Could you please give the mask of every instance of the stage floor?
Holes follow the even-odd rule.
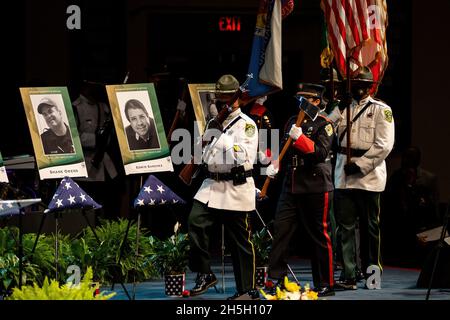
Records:
[[[365,289],[363,283],[359,281],[358,290],[341,291],[337,291],[335,296],[321,298],[321,300],[425,300],[427,291],[426,289],[420,289],[416,288],[416,282],[419,276],[420,270],[399,268],[386,266],[385,265],[381,283],[382,289],[378,290],[371,290]],[[212,266],[213,271],[218,279],[217,289],[221,291],[223,284],[225,289],[225,293],[216,292],[214,288],[210,288],[206,293],[198,296],[186,298],[180,297],[169,297],[165,295],[164,286],[164,280],[160,279],[136,284],[135,295],[135,300],[224,300],[235,293],[234,275],[233,274],[231,263],[225,263],[225,269],[224,280],[222,283],[222,270],[220,262],[216,262]],[[312,278],[309,260],[297,259],[293,259],[290,264],[302,286],[309,282],[312,286]],[[450,300],[450,289],[432,289],[430,296],[430,300]],[[117,294],[111,300],[125,300],[128,298],[119,284],[116,284],[114,290]],[[188,271],[186,275],[186,290],[193,287],[196,274]],[[125,285],[131,296],[133,292],[133,283],[126,283]],[[340,271],[335,271],[335,277],[339,277]],[[106,287],[101,290],[110,291],[111,287]]]

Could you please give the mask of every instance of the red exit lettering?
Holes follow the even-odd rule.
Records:
[[[241,30],[240,17],[232,16],[234,17],[220,17],[219,22],[219,30],[222,31],[239,31]]]

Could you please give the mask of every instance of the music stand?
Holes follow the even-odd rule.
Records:
[[[435,272],[439,258],[440,253],[441,249],[445,246],[445,238],[448,226],[448,222],[450,213],[450,200],[448,204],[447,203],[447,208],[446,213],[444,217],[444,222],[441,233],[439,241],[437,245],[437,249],[431,274],[428,288],[426,298],[426,300],[429,300],[430,292],[431,290]]]
[[[19,236],[18,247],[19,269],[19,288],[23,287],[22,286],[23,262],[23,225],[22,216],[25,214],[23,210],[27,207],[41,202],[41,198],[34,198],[32,199],[8,200],[0,200],[0,218],[9,216],[18,215],[19,223]]]

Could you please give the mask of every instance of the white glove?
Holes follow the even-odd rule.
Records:
[[[216,105],[213,103],[212,103],[209,108],[210,116],[212,117],[216,117],[218,115],[218,111]]]
[[[181,112],[185,112],[186,107],[186,103],[183,100],[179,99],[178,98],[177,110],[179,110]]]
[[[302,135],[302,131],[301,127],[298,127],[294,124],[293,124],[289,132],[289,136],[295,141],[296,140]]]
[[[257,105],[258,104],[263,105],[266,100],[267,100],[267,96],[264,96],[259,98],[256,100]]]
[[[275,168],[273,164],[270,164],[266,169],[266,175],[270,177],[270,178],[274,178],[278,172],[280,170],[277,168]]]

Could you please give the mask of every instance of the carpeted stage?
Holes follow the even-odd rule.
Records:
[[[416,283],[421,270],[384,266],[381,286],[381,290],[369,290],[364,288],[363,282],[359,282],[358,286],[358,290],[342,291],[336,291],[336,296],[320,298],[320,300],[413,300],[417,301],[426,299],[427,289],[420,289],[416,288]],[[225,266],[224,284],[225,288],[225,293],[216,292],[214,288],[210,288],[205,294],[198,296],[186,298],[180,297],[169,297],[164,294],[164,281],[161,279],[136,284],[135,300],[179,300],[183,301],[192,300],[224,300],[235,293],[234,277],[231,264],[228,260]],[[309,260],[297,259],[293,259],[290,264],[301,284],[312,283],[312,278]],[[450,289],[432,289],[430,296],[430,300],[450,300]],[[218,279],[217,289],[221,292],[222,286],[222,270],[220,260],[213,264],[212,268]],[[118,294],[111,300],[126,300],[127,298],[120,285],[116,284],[114,291]],[[188,271],[186,275],[186,289],[192,288],[194,284],[195,274]],[[131,296],[133,289],[133,283],[125,284]],[[335,271],[335,277],[339,276],[340,271]],[[101,289],[110,291],[111,287],[106,287]]]

